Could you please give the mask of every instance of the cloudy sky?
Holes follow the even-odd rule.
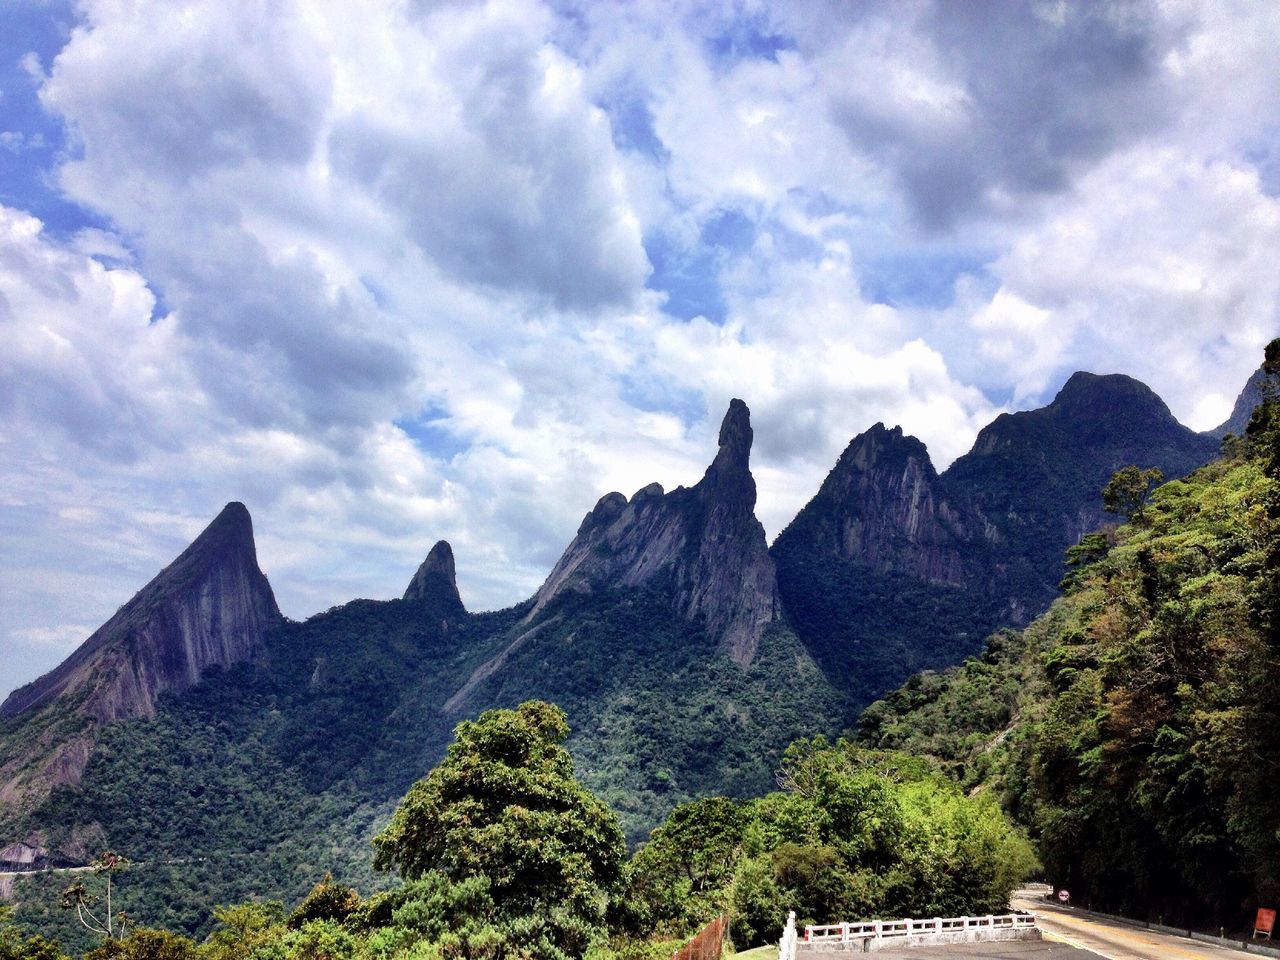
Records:
[[[396,597],[436,538],[453,542],[463,598],[473,610],[506,605],[530,595],[602,492],[695,483],[713,452],[716,426],[730,397],[745,398],[753,413],[760,516],[772,537],[809,497],[850,437],[881,420],[925,439],[940,469],[998,412],[1045,404],[1074,369],[1128,373],[1149,383],[1190,427],[1216,426],[1280,325],[1280,11],[1274,1],[833,3],[372,0],[156,0],[0,0],[0,650],[0,694],[50,668],[171,559],[229,499],[246,501],[255,519],[260,560],[287,614],[297,619],[357,596]]]

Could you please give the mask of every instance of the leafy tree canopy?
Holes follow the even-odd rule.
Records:
[[[1165,478],[1161,469],[1154,467],[1144,470],[1134,465],[1129,465],[1115,472],[1102,491],[1103,504],[1107,512],[1121,514],[1132,522],[1140,522],[1144,516],[1144,508],[1149,492]]]
[[[461,723],[442,763],[412,787],[385,830],[375,838],[375,867],[399,869],[404,878],[417,879],[436,869],[454,881],[479,876],[487,877],[497,910],[506,916],[529,915],[554,908],[568,910],[579,917],[594,919],[603,916],[604,892],[618,880],[625,851],[624,838],[615,814],[575,779],[571,757],[562,745],[570,730],[563,712],[554,705],[532,700],[516,708],[485,711],[477,720]]]

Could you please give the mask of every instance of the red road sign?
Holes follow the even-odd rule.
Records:
[[[1058,891],[1057,898],[1061,903],[1069,903],[1070,899],[1070,895],[1068,890],[1063,889]]]
[[[1274,929],[1276,917],[1276,910],[1263,908],[1259,908],[1257,911],[1254,928],[1254,935],[1263,934],[1270,938]]]

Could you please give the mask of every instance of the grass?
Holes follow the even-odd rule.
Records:
[[[778,947],[775,945],[765,945],[732,955],[734,960],[775,960],[778,956]]]

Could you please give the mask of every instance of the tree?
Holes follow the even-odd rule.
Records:
[[[0,905],[0,960],[69,960],[58,944],[39,935],[24,936],[11,920],[11,908],[5,905]]]
[[[334,882],[331,873],[326,873],[321,881],[317,883],[289,917],[287,926],[296,929],[313,920],[332,920],[340,923],[346,920],[360,905],[360,898],[355,890],[342,884]]]
[[[575,779],[571,758],[562,745],[570,731],[564,713],[556,705],[530,700],[516,708],[485,711],[477,720],[460,723],[443,762],[411,788],[384,831],[375,838],[375,868],[397,868],[406,879],[419,879],[436,869],[455,882],[475,877],[486,877],[499,920],[523,932],[533,921],[551,924],[536,936],[548,936],[570,955],[586,950],[581,931],[601,924],[607,891],[617,883],[626,847],[616,815]]]
[[[101,899],[91,892],[82,881],[76,880],[64,890],[61,897],[60,906],[65,909],[74,909],[80,924],[109,940],[123,938],[129,917],[121,911],[114,911],[112,901],[114,872],[130,863],[127,858],[109,850],[99,855],[90,865],[94,873],[106,873],[105,904],[101,918],[92,909]]]
[[[731,799],[713,796],[677,806],[662,825],[658,826],[626,867],[626,906],[615,906],[615,924],[636,933],[657,929],[675,935],[690,935],[727,906],[727,889],[741,858],[744,834],[750,818],[745,809]]]
[[[1130,522],[1142,522],[1144,506],[1150,490],[1164,480],[1162,471],[1155,467],[1143,470],[1135,465],[1129,465],[1115,472],[1102,491],[1103,504],[1107,512],[1124,515]]]
[[[188,938],[166,931],[138,927],[133,929],[127,937],[108,941],[85,955],[85,960],[198,960],[199,955],[196,945]]]

